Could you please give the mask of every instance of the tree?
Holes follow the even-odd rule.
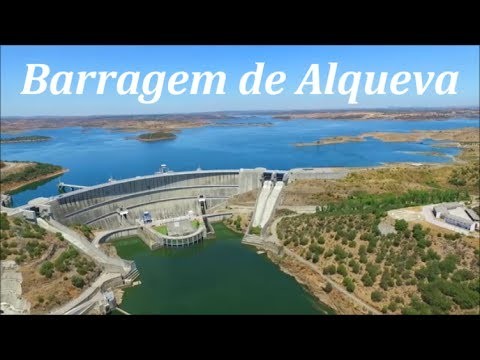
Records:
[[[366,268],[366,270],[372,279],[374,281],[375,281],[376,277],[380,272],[380,266],[375,264],[369,263],[367,263]]]
[[[388,306],[388,310],[392,311],[390,312],[395,312],[397,309],[397,303],[392,301],[393,302],[390,302]]]
[[[389,268],[385,269],[382,275],[380,282],[380,287],[384,290],[388,290],[389,287],[394,287],[395,284],[393,279],[388,269]]]
[[[347,277],[347,271],[346,267],[342,264],[340,264],[339,266],[338,264],[337,270],[336,270],[338,274],[339,274],[345,277],[346,275]]]
[[[432,307],[432,309],[437,313],[447,313],[451,308],[453,304],[451,300],[441,292],[436,283],[430,283],[428,284],[422,284],[418,286],[423,301]]]
[[[375,302],[379,302],[384,298],[383,293],[377,290],[376,290],[371,293],[371,300]]]
[[[324,290],[327,294],[331,292],[333,288],[330,282],[327,282],[326,287],[325,285]]]
[[[429,282],[432,282],[436,280],[440,274],[439,262],[436,260],[432,260],[434,261],[429,261],[426,266],[419,269],[415,271],[415,275],[417,279],[421,280],[426,278]]]
[[[368,287],[372,286],[374,282],[372,278],[371,277],[367,271],[362,277],[361,280],[363,284],[363,285]]]
[[[472,280],[475,278],[475,274],[472,272],[466,269],[460,269],[456,271],[455,271],[451,277],[452,281],[456,282],[460,282],[468,280]]]
[[[333,251],[334,250],[330,249],[328,250],[324,253],[324,257],[327,258],[331,257],[333,255]]]
[[[9,219],[8,221],[7,214],[5,213],[1,213],[0,216],[0,230],[9,230],[10,228]]]
[[[49,261],[45,261],[41,266],[39,271],[41,275],[45,276],[47,278],[51,278],[54,272],[54,264],[51,262]]]
[[[336,269],[335,265],[330,265],[326,267],[323,270],[323,274],[328,275],[332,275],[336,273]]]
[[[354,292],[355,288],[355,284],[354,284],[352,279],[348,277],[345,277],[343,281],[343,285],[346,287],[347,291],[352,292]]]
[[[425,256],[427,261],[430,260],[440,260],[440,256],[434,250],[430,249],[428,249],[427,253],[426,251],[426,256]]]
[[[452,254],[448,254],[443,260],[439,262],[439,267],[442,274],[443,275],[447,275],[455,271],[458,261],[458,257]]]
[[[84,279],[80,276],[74,275],[71,280],[73,285],[78,288],[83,288],[85,284],[85,283]]]
[[[408,229],[408,224],[405,220],[401,219],[399,220],[395,220],[395,224],[394,226],[396,231],[403,232]]]

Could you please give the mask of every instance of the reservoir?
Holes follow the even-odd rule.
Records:
[[[241,244],[241,235],[234,233],[222,224],[215,224],[216,238],[206,240],[200,244],[184,248],[162,248],[153,252],[137,237],[119,240],[114,243],[119,256],[125,259],[134,260],[140,272],[141,285],[126,289],[121,308],[132,314],[329,314],[334,313],[327,307],[319,303],[292,277],[284,273],[264,255],[258,255],[255,248]]]
[[[378,131],[407,132],[413,130],[439,130],[479,126],[477,121],[469,119],[455,119],[439,121],[392,121],[386,120],[364,121],[334,120],[305,120],[285,121],[262,115],[215,121],[217,125],[181,130],[176,139],[154,142],[142,142],[132,139],[142,132],[123,132],[94,128],[81,128],[43,129],[1,136],[22,136],[31,135],[52,136],[52,140],[44,142],[1,144],[1,158],[5,160],[21,160],[45,162],[63,166],[70,170],[59,178],[31,186],[13,196],[14,206],[25,204],[31,199],[42,196],[48,197],[57,194],[56,186],[59,180],[72,184],[91,185],[105,182],[111,177],[118,179],[150,174],[159,170],[161,164],[167,164],[170,169],[176,171],[189,171],[197,169],[232,169],[261,167],[285,170],[302,167],[374,166],[390,162],[449,162],[459,151],[455,148],[434,148],[428,141],[413,143],[388,143],[373,139],[358,143],[346,143],[306,147],[294,147],[295,142],[311,142],[325,137],[348,135],[358,135],[365,132]],[[429,152],[443,153],[448,156],[431,156]]]

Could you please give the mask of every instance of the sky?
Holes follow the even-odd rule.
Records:
[[[479,46],[259,46],[197,46],[1,46],[1,116],[63,116],[179,113],[240,110],[348,109],[353,110],[361,108],[472,106],[479,106]],[[190,74],[195,71],[222,71],[226,73],[225,95],[190,94],[172,95],[168,93],[166,83],[159,101],[154,104],[140,104],[137,95],[119,95],[116,91],[116,80],[109,80],[103,95],[96,94],[98,80],[91,79],[86,83],[84,95],[52,95],[48,89],[40,95],[22,95],[28,64],[36,63],[49,64],[51,71],[47,84],[57,71],[74,71],[73,92],[76,87],[76,73],[82,71],[136,71],[140,72],[139,94],[141,93],[143,77],[151,71],[166,71],[166,80],[176,71],[185,71]],[[330,62],[338,62],[337,80],[342,73],[349,71],[374,72],[378,74],[383,71],[391,74],[401,71],[426,73],[432,71],[438,74],[444,71],[459,71],[456,95],[436,95],[433,82],[422,97],[416,94],[414,79],[409,83],[410,91],[404,95],[393,95],[387,90],[387,95],[364,95],[364,79],[360,85],[357,105],[348,104],[348,96],[338,94],[338,87],[334,85],[335,95],[294,94],[311,64],[318,63],[320,70],[320,83],[323,94]],[[255,62],[264,62],[265,66],[260,95],[241,95],[238,88],[242,74],[255,69]],[[282,70],[287,76],[282,94],[270,95],[265,92],[264,82],[269,73]],[[186,85],[189,90],[190,78]]]

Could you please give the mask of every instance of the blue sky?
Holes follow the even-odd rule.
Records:
[[[403,107],[478,106],[479,92],[479,47],[475,46],[1,46],[1,116],[8,116],[129,114],[181,113],[211,111],[246,110],[331,109],[350,109],[376,107]],[[25,79],[27,63],[44,63],[50,66],[52,74],[59,71],[140,71],[142,80],[146,73],[153,71],[166,71],[167,77],[177,71],[224,71],[227,75],[225,95],[169,95],[165,87],[159,102],[150,105],[140,104],[136,95],[119,96],[115,90],[115,82],[107,87],[104,95],[95,94],[97,84],[96,79],[86,86],[84,95],[51,95],[48,91],[39,95],[20,95]],[[348,105],[348,95],[293,95],[311,63],[320,63],[321,85],[323,91],[328,69],[328,62],[339,62],[337,77],[345,71],[378,72],[385,71],[391,74],[400,71],[416,71],[425,72],[460,71],[456,95],[437,95],[432,84],[423,97],[416,94],[412,80],[410,90],[406,95],[396,96],[391,94],[367,96],[362,94],[363,82],[360,87],[357,105]],[[265,62],[265,75],[274,71],[284,71],[287,75],[283,93],[273,96],[262,91],[261,95],[241,95],[237,89],[241,74],[255,69],[255,62]]]

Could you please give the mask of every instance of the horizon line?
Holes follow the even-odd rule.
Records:
[[[480,111],[480,105],[469,105],[467,106],[447,106],[439,107],[417,106],[401,106],[379,107],[365,107],[353,109],[343,108],[308,109],[303,108],[289,109],[275,109],[227,110],[223,110],[183,112],[178,112],[131,114],[99,114],[77,115],[14,115],[0,116],[0,120],[14,119],[41,118],[81,118],[104,117],[120,117],[124,116],[133,117],[137,116],[140,117],[147,117],[175,115],[189,115],[241,113],[278,113],[301,112],[324,112],[347,111],[372,111],[413,110],[431,111],[436,110],[475,110]]]

